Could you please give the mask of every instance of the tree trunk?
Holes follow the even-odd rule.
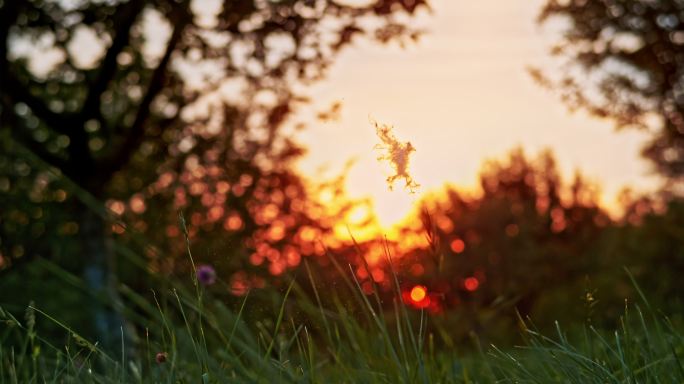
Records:
[[[105,351],[121,351],[122,336],[128,351],[134,347],[134,332],[126,322],[122,314],[123,304],[116,287],[117,281],[115,269],[115,256],[111,242],[106,229],[107,222],[97,213],[83,204],[78,204],[78,209],[76,213],[79,223],[79,229],[83,263],[83,278],[90,292],[95,298],[89,305],[97,340]]]

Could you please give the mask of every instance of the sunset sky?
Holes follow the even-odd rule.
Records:
[[[350,197],[370,197],[382,226],[387,229],[410,213],[412,205],[424,193],[436,190],[448,182],[464,190],[476,190],[478,173],[485,159],[504,157],[513,148],[521,145],[530,156],[546,148],[553,149],[566,180],[578,169],[603,187],[603,205],[615,211],[617,194],[625,185],[642,192],[653,189],[659,181],[649,170],[649,164],[638,155],[647,135],[636,131],[615,132],[611,121],[594,119],[581,112],[570,114],[556,95],[536,84],[526,70],[532,66],[552,72],[557,66],[548,55],[548,47],[558,32],[552,26],[540,27],[534,22],[544,0],[430,0],[434,12],[421,11],[413,23],[427,32],[419,42],[402,48],[395,44],[384,46],[359,38],[335,59],[326,79],[305,90],[314,103],[299,109],[293,121],[306,121],[309,128],[297,133],[297,139],[308,148],[308,155],[297,164],[303,173],[316,180],[337,175],[351,159],[355,161],[346,181]],[[378,142],[372,120],[393,126],[398,140],[411,142],[416,149],[412,159],[411,174],[421,186],[419,193],[412,195],[399,188],[389,192],[385,180],[390,171],[389,166],[378,162],[379,153],[373,149]],[[20,41],[13,46],[16,55],[40,53],[39,59],[28,62],[33,71],[41,74],[63,59],[63,53],[36,48]],[[80,61],[93,66],[105,50],[94,35],[81,37],[78,43]],[[145,24],[152,39],[149,46],[161,49],[171,27],[151,15]],[[318,121],[315,116],[337,101],[343,105],[338,121]],[[216,12],[219,2],[202,0],[196,11]],[[364,3],[368,0],[340,0],[345,3]]]
[[[503,158],[513,147],[522,146],[530,156],[545,148],[552,148],[567,181],[577,168],[602,186],[604,205],[614,209],[616,194],[627,184],[638,191],[651,190],[658,182],[649,170],[649,164],[638,156],[646,135],[633,131],[615,132],[611,122],[592,118],[583,113],[571,114],[555,95],[535,84],[525,69],[531,65],[547,69],[554,67],[546,51],[552,39],[551,28],[541,28],[534,23],[543,0],[433,0],[433,14],[424,12],[416,23],[429,31],[419,43],[403,49],[397,46],[383,47],[359,40],[337,59],[326,80],[310,89],[309,94],[315,102],[299,115],[312,124],[298,137],[309,149],[309,154],[298,164],[305,174],[316,176],[321,168],[327,168],[327,176],[340,172],[347,161],[353,158],[356,162],[349,175],[347,186],[350,195],[356,197],[370,196],[382,225],[387,228],[408,214],[413,203],[421,194],[411,195],[400,188],[390,193],[384,180],[390,171],[387,165],[378,163],[373,147],[378,141],[369,117],[382,123],[394,125],[397,139],[411,142],[417,149],[413,156],[412,173],[424,194],[449,183],[471,191],[477,184],[477,175],[485,158]],[[343,103],[340,120],[319,123],[312,117],[335,101]]]

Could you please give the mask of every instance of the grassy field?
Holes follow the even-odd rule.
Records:
[[[212,297],[194,277],[192,285],[167,280],[168,286],[151,294],[151,300],[123,287],[122,292],[131,306],[125,313],[138,330],[137,346],[127,345],[121,329],[121,345],[116,352],[102,350],[98,344],[79,336],[79,332],[31,305],[22,319],[0,310],[0,383],[154,383],[280,383],[494,383],[684,383],[684,338],[668,317],[651,308],[641,292],[642,303],[628,303],[616,329],[596,329],[589,323],[571,326],[573,331],[566,333],[559,324],[555,334],[544,335],[536,331],[531,321],[520,319],[520,331],[525,342],[519,347],[500,348],[495,345],[446,349],[427,313],[408,309],[400,299],[399,286],[395,276],[395,298],[389,311],[378,294],[364,295],[353,276],[338,266],[346,284],[335,296],[323,298],[319,293],[320,284],[306,264],[308,281],[291,281],[284,292],[265,290],[247,294],[235,309],[230,309],[222,300]],[[63,329],[63,343],[46,340],[37,332],[39,323],[51,323]],[[270,300],[274,305],[263,307]]]

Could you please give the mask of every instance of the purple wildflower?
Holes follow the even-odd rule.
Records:
[[[216,280],[216,273],[213,267],[209,265],[199,265],[196,270],[196,275],[198,280],[202,285],[206,286],[214,284]]]

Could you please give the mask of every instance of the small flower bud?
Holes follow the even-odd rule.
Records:
[[[156,354],[156,358],[155,359],[158,364],[161,364],[166,362],[168,355],[166,352],[160,352]]]

